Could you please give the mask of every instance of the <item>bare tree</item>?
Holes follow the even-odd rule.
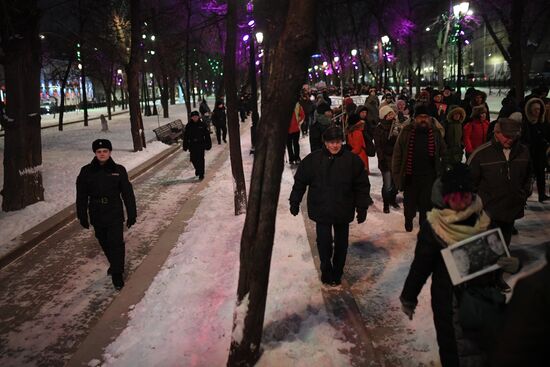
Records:
[[[280,185],[284,162],[284,153],[289,121],[298,94],[302,84],[306,77],[308,61],[315,45],[315,0],[288,0],[284,1],[259,3],[260,8],[256,11],[255,18],[264,22],[265,34],[270,35],[265,39],[268,58],[266,66],[268,76],[264,93],[266,97],[262,106],[262,115],[257,131],[257,140],[248,206],[241,242],[239,281],[237,293],[237,309],[235,313],[232,338],[228,366],[252,366],[259,358],[275,227],[275,221],[280,190]]]
[[[39,92],[40,86],[41,50],[39,35],[39,13],[36,0],[21,0],[16,2],[12,1],[9,5],[3,2],[0,14],[0,43],[2,51],[0,61],[3,65],[5,73],[7,97],[9,101],[6,106],[6,117],[0,121],[5,129],[4,170],[4,177],[2,210],[7,211],[18,210],[44,199],[44,190],[42,180],[41,166],[42,162],[40,100]]]

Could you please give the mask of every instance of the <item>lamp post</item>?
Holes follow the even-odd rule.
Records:
[[[357,49],[352,49],[351,52],[352,59],[352,63],[354,82],[355,88],[357,91],[358,87],[357,68],[356,63],[356,57],[358,52]]]
[[[383,47],[383,51],[384,71],[384,87],[388,88],[389,80],[388,76],[387,57],[387,51],[390,40],[388,36],[386,35],[385,35],[381,37],[381,39]]]
[[[458,4],[453,7],[453,13],[455,17],[458,26],[457,45],[457,80],[456,85],[457,89],[457,93],[460,98],[461,94],[462,74],[462,51],[463,33],[462,26],[461,22],[464,15],[471,14],[469,11],[469,2],[463,2]]]
[[[257,32],[254,36],[250,36],[245,40],[243,36],[244,41],[249,41],[249,77],[251,88],[252,110],[251,140],[252,145],[251,147],[250,154],[254,154],[255,147],[256,143],[256,131],[260,117],[259,118],[258,103],[258,92],[256,72],[256,63],[255,40],[260,45],[263,41],[263,32]],[[255,25],[253,22],[251,26]]]

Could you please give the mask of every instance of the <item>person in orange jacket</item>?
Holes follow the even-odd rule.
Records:
[[[352,153],[356,154],[362,160],[366,171],[369,175],[369,163],[367,154],[366,149],[366,143],[364,137],[365,124],[366,122],[360,119],[359,115],[354,113],[349,116],[348,121],[348,126],[346,130],[346,139],[347,143],[351,149]]]
[[[288,154],[289,158],[289,163],[292,165],[300,163],[300,148],[299,144],[300,132],[300,126],[303,122],[305,118],[305,113],[302,107],[298,101],[292,114],[288,132],[287,145]]]
[[[484,105],[473,107],[471,116],[472,120],[464,125],[463,132],[463,138],[465,147],[466,157],[469,157],[478,147],[486,142],[489,125],[489,121],[487,119],[487,111]]]

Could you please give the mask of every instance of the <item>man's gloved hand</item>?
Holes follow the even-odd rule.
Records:
[[[361,208],[360,210],[358,207],[357,212],[357,221],[359,224],[365,222],[367,215],[367,209]]]
[[[79,221],[82,227],[86,229],[89,229],[89,223],[87,218],[80,218]]]
[[[408,316],[409,320],[412,320],[413,319],[414,311],[415,313],[416,304],[415,302],[411,302],[407,301],[400,297],[401,305],[401,310]]]
[[[128,218],[127,221],[127,228],[129,228],[135,224],[136,222],[136,218]]]
[[[518,272],[520,267],[520,263],[518,258],[516,257],[502,257],[497,260],[497,265],[499,265],[503,271],[507,273],[514,274]]]
[[[293,216],[297,216],[299,212],[299,205],[297,204],[290,204],[290,212]]]

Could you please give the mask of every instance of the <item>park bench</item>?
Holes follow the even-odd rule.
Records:
[[[177,142],[182,137],[184,130],[184,126],[180,119],[174,121],[167,124],[161,126],[153,130],[158,140],[166,144],[170,145]]]

